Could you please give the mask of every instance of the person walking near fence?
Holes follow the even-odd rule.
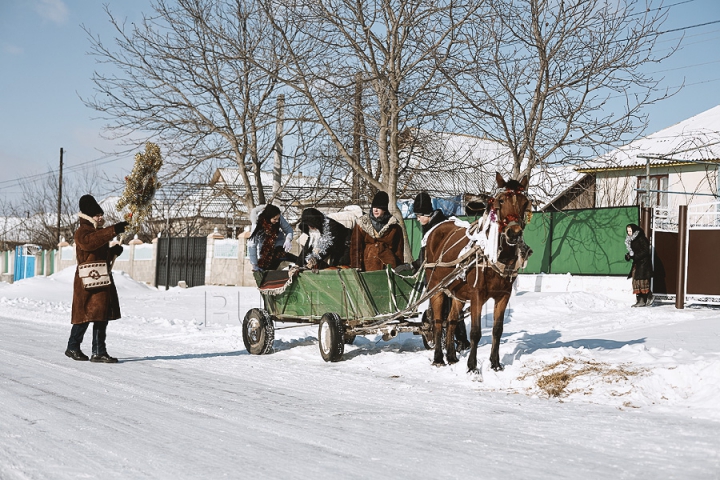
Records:
[[[109,242],[117,235],[123,232],[129,222],[122,221],[110,227],[102,228],[104,224],[104,212],[92,195],[85,195],[80,198],[79,227],[75,233],[74,238],[78,268],[75,273],[73,288],[73,295],[71,319],[72,327],[65,355],[77,361],[87,361],[88,357],[81,350],[81,344],[90,323],[93,323],[92,356],[89,361],[99,363],[118,363],[117,358],[109,356],[106,347],[106,331],[109,320],[119,319],[121,315],[118,296],[111,271],[111,261],[122,253],[123,247],[119,245],[109,247]],[[106,265],[109,284],[95,288],[86,286],[80,275],[80,267],[87,263],[97,263]]]
[[[652,305],[653,296],[650,290],[650,282],[652,275],[652,262],[650,244],[642,228],[635,224],[628,224],[626,228],[627,234],[625,242],[628,252],[625,256],[625,261],[632,261],[632,266],[627,278],[632,278],[632,284],[633,292],[636,296],[636,302],[632,307],[640,307]]]

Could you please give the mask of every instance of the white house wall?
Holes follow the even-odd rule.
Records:
[[[718,193],[717,169],[713,166],[697,165],[689,165],[680,167],[653,167],[650,172],[651,176],[668,174],[668,192],[687,192],[687,194],[668,193],[668,208],[675,211],[679,205],[693,205],[707,203],[716,199],[708,195]],[[645,176],[645,170],[633,169],[634,170],[610,171],[601,171],[596,173],[596,207],[602,207],[636,205],[637,192],[636,192],[638,176]]]

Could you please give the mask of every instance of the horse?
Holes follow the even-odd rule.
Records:
[[[483,218],[469,226],[459,226],[452,220],[439,224],[426,237],[426,258],[425,271],[430,299],[430,308],[434,332],[435,347],[433,365],[444,366],[442,338],[442,306],[446,295],[453,298],[452,306],[448,315],[445,342],[446,357],[449,364],[458,363],[454,340],[454,333],[460,312],[466,302],[470,301],[471,326],[470,339],[470,350],[467,363],[468,372],[477,374],[477,349],[481,336],[481,318],[483,305],[491,298],[495,301],[490,360],[492,369],[496,371],[503,369],[499,356],[499,345],[503,330],[504,317],[518,269],[522,267],[531,251],[523,241],[523,230],[531,214],[531,203],[525,192],[528,184],[527,174],[520,181],[514,180],[505,181],[500,173],[496,173],[497,193],[488,200],[487,209]]]

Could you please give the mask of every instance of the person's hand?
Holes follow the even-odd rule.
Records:
[[[413,271],[413,265],[409,263],[404,263],[394,268],[394,272],[399,274],[404,272]]]
[[[255,272],[262,272],[263,270],[258,266],[253,266],[252,271]]]
[[[122,245],[118,244],[117,244],[109,248],[110,255],[112,256],[119,257],[122,253],[124,249],[123,249]]]
[[[284,243],[283,247],[286,252],[290,252],[290,251],[292,248],[292,240],[291,238],[287,238]]]
[[[626,253],[625,255],[625,259],[626,261],[630,261],[632,259],[632,255],[631,257],[630,253]]]
[[[313,269],[317,267],[317,261],[315,257],[310,257],[307,261],[305,267],[309,269]]]
[[[116,235],[124,232],[126,227],[130,224],[126,221],[123,221],[119,222],[113,226]]]

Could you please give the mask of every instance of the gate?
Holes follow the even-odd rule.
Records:
[[[15,252],[15,263],[13,281],[34,277],[35,273],[36,255],[42,251],[40,245],[26,244],[21,246],[17,246]]]
[[[654,209],[652,238],[654,275],[652,289],[656,297],[663,299],[680,299],[680,304],[720,304],[720,257],[714,253],[720,241],[720,201],[686,207],[682,206],[677,213],[658,208]]]
[[[204,285],[207,237],[191,237],[167,238],[159,237],[155,279],[155,286],[162,285],[168,287],[177,285],[179,281],[185,281],[188,287]]]

